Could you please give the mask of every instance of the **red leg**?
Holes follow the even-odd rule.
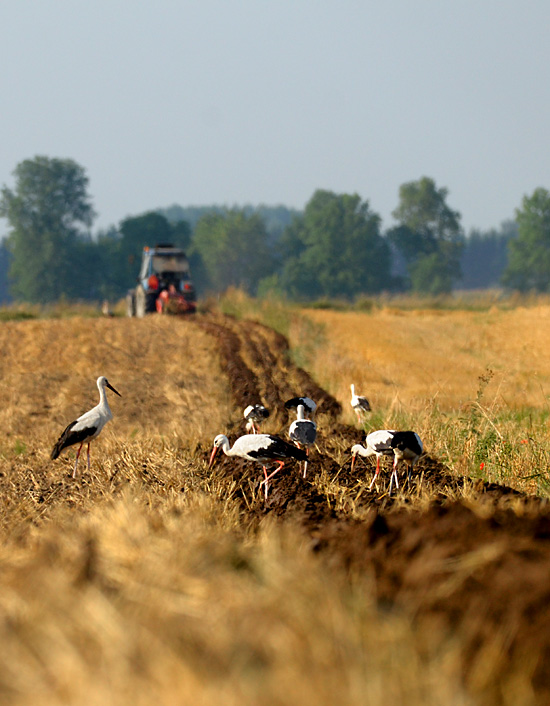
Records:
[[[76,478],[77,467],[78,461],[82,447],[84,442],[82,442],[79,448],[76,456],[75,463],[72,476],[74,478]]]

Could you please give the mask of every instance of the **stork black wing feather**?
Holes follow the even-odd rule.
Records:
[[[89,427],[77,431],[73,431],[73,428],[77,421],[72,421],[65,429],[52,449],[51,458],[53,460],[57,459],[63,449],[78,443],[82,443],[96,432],[97,427]]]

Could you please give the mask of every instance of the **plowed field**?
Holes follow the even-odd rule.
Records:
[[[547,501],[498,485],[454,476],[436,459],[425,453],[418,464],[409,503],[406,490],[396,499],[389,498],[385,492],[367,492],[361,475],[349,473],[349,458],[343,462],[342,451],[363,440],[360,430],[340,423],[341,405],[302,370],[289,363],[287,340],[253,321],[218,320],[200,324],[216,338],[237,410],[254,400],[263,400],[279,414],[270,424],[275,432],[289,425],[281,403],[298,392],[319,402],[321,423],[317,452],[312,452],[311,473],[322,474],[333,483],[329,490],[321,493],[314,483],[303,481],[297,471],[287,471],[274,478],[268,500],[242,506],[255,514],[299,517],[311,537],[312,549],[324,553],[330,565],[374,575],[378,599],[383,606],[397,606],[413,614],[428,636],[432,625],[437,625],[436,636],[456,630],[464,647],[464,669],[467,681],[486,681],[485,668],[501,672],[502,679],[509,668],[519,669],[527,683],[531,681],[542,702],[550,702],[550,511]],[[242,479],[250,474],[259,482],[262,478],[255,467],[236,459],[228,459],[222,467],[229,478],[240,480],[242,495],[247,494]],[[342,496],[353,498],[353,517],[338,500]],[[232,435],[245,433],[242,419],[231,428]]]
[[[79,671],[82,690],[63,682],[57,667],[47,666],[48,645],[61,627],[36,637],[44,613],[63,614],[65,609],[37,589],[30,598],[24,589],[37,566],[45,573],[57,561],[70,565],[70,591],[97,591],[119,614],[132,615],[141,598],[129,574],[133,559],[114,571],[116,551],[102,535],[105,520],[97,519],[98,508],[128,494],[156,512],[141,540],[128,540],[136,557],[140,542],[179,521],[191,491],[211,492],[252,536],[266,526],[293,528],[307,554],[319,561],[327,575],[341,576],[350,585],[368,579],[379,615],[402,615],[410,622],[421,660],[431,661],[452,643],[459,660],[457,703],[550,703],[550,510],[546,500],[507,487],[456,476],[427,450],[416,466],[412,485],[389,498],[383,479],[376,490],[367,491],[374,464],[361,460],[351,473],[349,448],[363,439],[363,430],[343,423],[342,405],[291,360],[287,339],[258,323],[212,313],[183,321],[152,318],[141,321],[28,322],[5,325],[2,377],[2,421],[5,431],[0,478],[4,501],[2,521],[6,575],[0,613],[5,650],[0,687],[10,703],[93,703],[83,695],[98,679],[105,699],[133,692],[118,684],[99,640],[86,643],[87,630],[95,631],[93,610],[66,640],[81,650],[90,671],[89,683]],[[305,480],[291,462],[272,480],[267,501],[263,498],[261,469],[257,465],[223,456],[211,473],[205,468],[215,433],[226,433],[231,441],[244,432],[243,407],[260,400],[273,411],[262,430],[285,436],[290,421],[282,403],[296,394],[311,396],[318,404],[318,436]],[[105,373],[123,396],[112,403],[115,419],[92,448],[92,468],[73,481],[71,453],[52,465],[47,456],[68,415],[82,412],[81,380]],[[140,606],[136,620],[153,640],[168,641],[172,658],[181,649],[186,670],[201,655],[214,662],[206,642],[184,643],[188,623],[171,622],[165,637],[152,635],[164,619],[162,609],[148,623]],[[158,698],[160,693],[150,686],[163,678],[133,653],[127,659],[148,683],[148,698]],[[261,692],[246,692],[239,685],[227,702],[256,703]],[[334,703],[330,688],[323,697],[309,691],[304,703]],[[67,551],[61,549],[73,534],[82,543]],[[281,703],[281,697],[267,691],[264,703]],[[38,692],[26,683],[41,674]],[[171,507],[171,520],[164,519],[160,507]],[[346,695],[345,703],[361,703],[363,698]],[[373,703],[391,703],[393,699],[373,696]],[[182,612],[191,623],[197,609]],[[253,653],[262,665],[272,659]],[[235,558],[235,566],[247,565],[248,560]],[[34,611],[24,607],[23,593]],[[414,703],[433,703],[424,696]],[[51,595],[63,595],[57,584]],[[52,540],[51,527],[61,528]],[[224,693],[211,694],[214,703]],[[213,631],[223,632],[219,621]]]

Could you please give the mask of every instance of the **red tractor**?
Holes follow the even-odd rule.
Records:
[[[160,244],[153,247],[144,247],[142,258],[142,263],[137,287],[129,291],[127,295],[127,316],[143,317],[147,314],[156,312],[182,314],[194,313],[196,309],[196,298],[195,289],[190,277],[189,264],[184,251],[169,244]]]

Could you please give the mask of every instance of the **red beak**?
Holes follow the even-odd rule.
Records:
[[[211,468],[214,462],[215,457],[217,453],[219,447],[215,446],[214,446],[212,450],[209,462],[208,468]]]

